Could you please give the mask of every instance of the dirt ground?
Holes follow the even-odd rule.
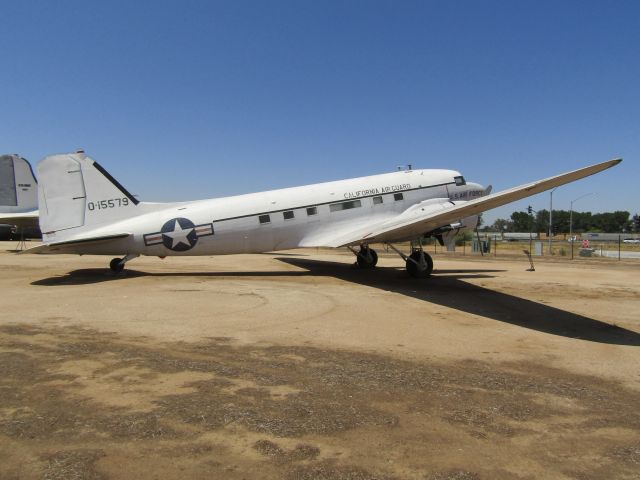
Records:
[[[427,280],[409,279],[398,256],[381,255],[379,267],[369,272],[352,268],[353,257],[343,252],[304,250],[273,254],[133,260],[122,274],[110,274],[105,257],[15,255],[6,251],[16,244],[0,242],[0,479],[206,478],[211,479],[409,479],[432,480],[525,479],[640,479],[640,262],[597,262],[537,261],[535,272],[527,272],[526,258],[435,258],[436,272]]]

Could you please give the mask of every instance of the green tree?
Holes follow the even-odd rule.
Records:
[[[517,232],[528,232],[533,225],[532,218],[533,217],[526,212],[518,211],[512,213],[511,218],[512,221],[511,224],[512,231]]]
[[[640,217],[637,213],[630,220],[630,213],[626,211],[607,212],[595,214],[588,212],[579,212],[573,211],[573,232],[577,234],[590,231],[613,233],[633,231],[640,232]],[[496,219],[492,225],[484,226],[482,230],[506,232],[529,232],[530,227],[533,233],[548,233],[549,227],[549,211],[544,209],[537,211],[533,216],[523,211],[516,211],[511,214],[510,219]],[[570,229],[571,212],[564,210],[553,210],[553,234],[568,233]]]
[[[513,231],[512,228],[512,224],[510,221],[503,219],[496,219],[490,228],[490,230],[494,231],[507,232]]]
[[[543,233],[548,232],[549,211],[543,209],[536,212],[534,224],[533,232],[538,233]]]
[[[630,227],[629,216],[630,218],[630,213],[626,211],[616,211],[614,212],[607,212],[595,214],[592,216],[593,222],[593,226],[603,232],[610,233],[614,233],[628,231]]]
[[[568,233],[570,229],[569,227],[570,219],[570,212],[563,210],[553,210],[553,230],[555,234],[562,233]]]
[[[581,233],[589,230],[593,228],[593,223],[592,216],[591,212],[577,212],[573,211],[573,231],[577,233]]]

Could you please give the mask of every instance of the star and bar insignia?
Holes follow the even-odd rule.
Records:
[[[197,243],[199,237],[214,235],[213,223],[195,225],[189,219],[183,218],[175,218],[168,221],[164,224],[159,232],[144,234],[144,241],[146,246],[156,245],[162,243],[166,248],[176,251],[187,251],[194,247]]]

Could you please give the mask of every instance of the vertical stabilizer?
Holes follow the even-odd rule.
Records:
[[[20,213],[33,211],[38,209],[37,184],[31,166],[27,160],[15,154],[0,156],[0,212],[5,213]]]
[[[132,195],[103,168],[83,152],[49,156],[38,165],[40,182],[39,193],[41,230],[45,236],[55,236],[56,240],[78,233],[80,229],[107,224],[133,216],[136,212],[137,199]]]

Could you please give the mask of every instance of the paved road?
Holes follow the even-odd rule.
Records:
[[[618,257],[626,259],[640,259],[640,252],[636,252],[624,251],[619,252],[616,250],[600,250],[596,249],[594,252],[594,255],[609,258],[618,258]]]

